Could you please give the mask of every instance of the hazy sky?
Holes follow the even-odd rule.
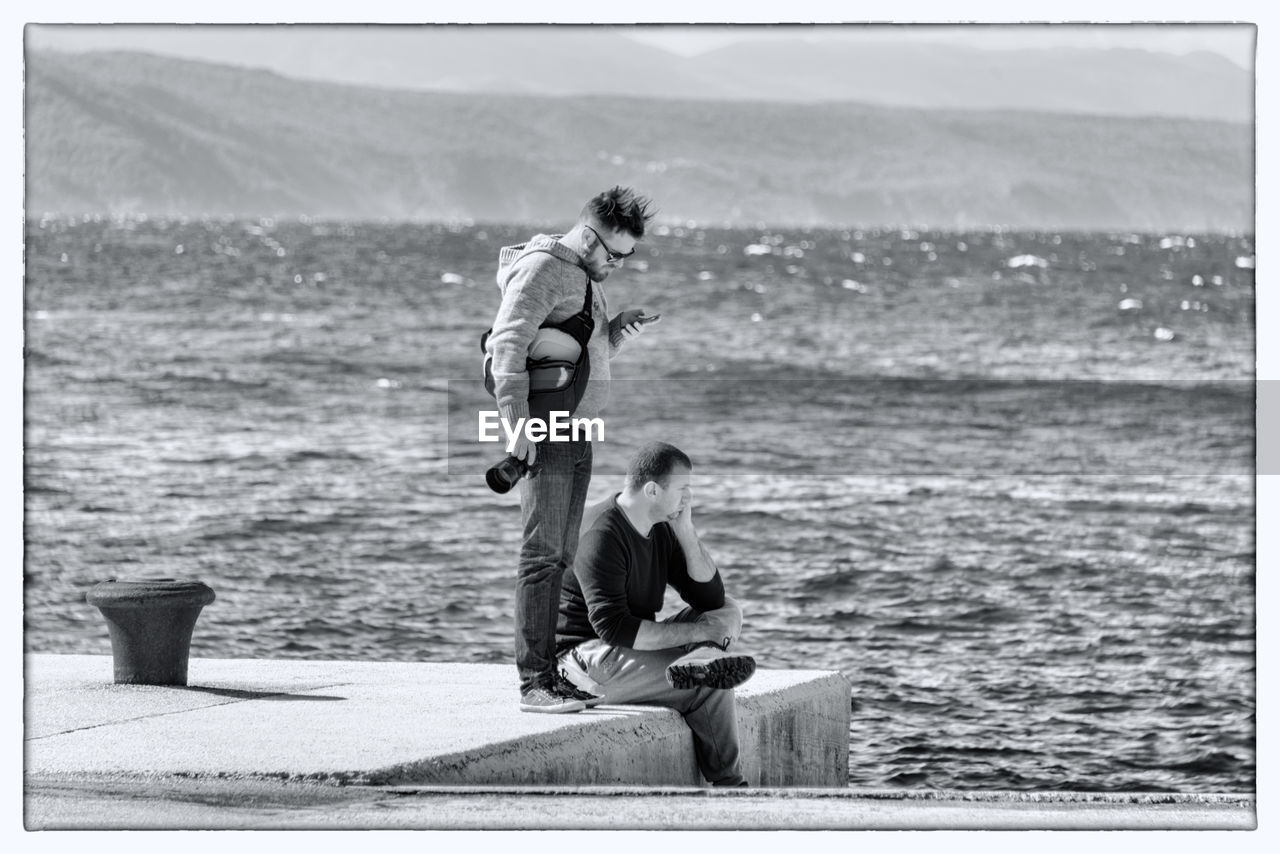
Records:
[[[1175,24],[1111,25],[1105,24],[878,25],[652,25],[619,27],[618,31],[645,43],[686,55],[708,50],[734,42],[801,38],[810,40],[847,43],[851,45],[888,42],[943,43],[993,49],[1064,47],[1125,47],[1180,54],[1200,50],[1221,54],[1245,69],[1253,68],[1254,29],[1247,25]],[[167,27],[112,25],[27,28],[27,47],[78,50],[105,49],[138,49],[183,57],[235,61],[228,53],[249,28],[261,35],[262,26],[250,28],[197,26]],[[261,62],[261,39],[245,41],[241,61],[247,65]]]
[[[860,44],[900,41],[942,43],[992,49],[1018,49],[1055,47],[1134,48],[1179,54],[1200,50],[1221,54],[1242,67],[1252,68],[1254,29],[1246,25],[1183,24],[1115,25],[1104,24],[904,25],[749,26],[647,26],[628,29],[633,38],[683,54],[693,54],[737,41],[786,37]]]

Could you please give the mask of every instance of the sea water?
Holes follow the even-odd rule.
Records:
[[[1254,790],[1254,249],[1249,235],[933,232],[899,229],[714,228],[662,225],[604,285],[611,313],[637,306],[664,317],[619,354],[589,501],[617,490],[628,450],[651,438],[675,442],[695,459],[695,525],[747,615],[745,638],[763,667],[839,669],[852,683],[850,782],[858,787],[1246,791]],[[493,279],[498,247],[528,239],[535,227],[79,217],[28,221],[25,299],[25,644],[28,651],[110,654],[104,623],[83,594],[106,577],[197,577],[217,590],[193,637],[193,656],[426,661],[510,662],[519,499],[488,492],[481,472],[502,453],[475,441],[480,332],[490,324],[500,296]]]

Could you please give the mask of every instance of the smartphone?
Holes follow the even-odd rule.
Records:
[[[656,315],[647,316],[643,315],[637,318],[637,321],[646,325],[657,321],[661,318],[661,314],[654,314]]]

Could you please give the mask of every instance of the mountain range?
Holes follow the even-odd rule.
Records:
[[[687,57],[626,37],[629,32],[658,31],[666,28],[553,25],[447,25],[425,26],[354,25],[226,26],[190,25],[138,27],[30,27],[27,46],[60,49],[89,44],[269,70],[297,79],[419,91],[559,96],[596,95],[670,99],[739,100],[811,103],[834,101],[932,109],[1009,109],[1125,116],[1153,115],[1249,123],[1253,118],[1253,75],[1223,56],[1203,51],[1180,55],[1135,49],[1029,48],[1048,26],[750,26],[720,28],[745,39]],[[1026,44],[1026,48],[984,49],[976,45],[997,34],[1006,45]],[[970,39],[967,43],[926,41],[930,33]],[[820,32],[830,40],[813,41]]]
[[[720,224],[821,224],[1148,230],[1251,231],[1253,227],[1253,131],[1248,122],[1022,109],[926,109],[849,100],[787,101],[766,97],[764,79],[735,78],[757,97],[663,98],[644,96],[645,87],[618,80],[619,95],[548,94],[529,70],[530,93],[432,92],[300,80],[270,71],[126,52],[26,51],[26,211],[416,219],[556,223],[574,215],[586,197],[614,183],[632,184],[658,199],[662,219]],[[801,88],[821,85],[798,69],[783,82]],[[883,98],[908,104],[911,99],[881,81]],[[586,74],[593,74],[590,55],[577,57]],[[651,70],[638,66],[635,80],[650,80]],[[733,47],[711,53],[728,63]],[[1002,87],[995,80],[974,99]]]

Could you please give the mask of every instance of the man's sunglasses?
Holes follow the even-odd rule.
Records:
[[[612,250],[595,229],[589,225],[584,224],[584,227],[591,231],[606,252],[607,260],[611,262],[622,260],[634,255],[636,250],[634,248],[630,251],[626,253],[620,253]]]

